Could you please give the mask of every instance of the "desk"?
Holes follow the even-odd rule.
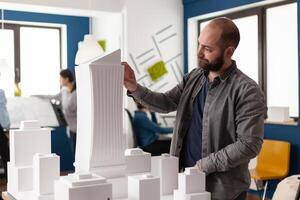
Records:
[[[173,135],[172,133],[168,134],[160,134],[158,138],[158,140],[171,140]]]
[[[2,192],[2,198],[5,200],[17,200],[15,198],[10,195],[10,194],[6,192]],[[168,196],[164,196],[160,199],[163,200],[173,200],[173,195],[166,195]],[[119,200],[128,200],[126,198],[124,199],[116,199]]]
[[[161,200],[173,200],[173,195],[167,195],[165,196],[161,196]],[[126,198],[122,199],[116,199],[119,200],[129,200]]]
[[[167,114],[159,114],[159,116],[162,120],[164,122],[165,126],[174,126],[176,116],[174,113],[173,115]]]

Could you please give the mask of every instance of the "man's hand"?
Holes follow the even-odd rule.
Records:
[[[197,161],[196,165],[193,167],[198,168],[199,171],[203,171],[201,163],[201,160]]]
[[[134,72],[130,66],[129,66],[127,62],[123,62],[121,63],[124,67],[124,85],[127,90],[131,92],[134,92],[137,88],[137,83],[136,78]]]

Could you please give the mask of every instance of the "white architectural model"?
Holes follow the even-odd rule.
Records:
[[[126,148],[126,138],[123,132],[123,123],[122,119],[123,113],[122,101],[123,91],[123,82],[124,70],[120,63],[121,57],[120,50],[119,50],[88,63],[80,65],[76,67],[77,93],[77,103],[78,101],[77,112],[78,119],[77,128],[77,140],[75,166],[76,171],[83,171],[96,173],[109,178],[114,177],[124,176],[125,172],[125,159],[124,152]]]
[[[10,161],[8,164],[8,192],[19,200],[53,200],[53,180],[58,178],[59,174],[59,157],[55,155],[51,154],[51,140],[50,129],[40,129],[38,121],[22,121],[19,130],[11,130],[10,135]],[[39,153],[44,155],[35,155]]]
[[[151,154],[149,153],[144,152],[140,149],[138,148],[135,148],[131,149],[126,149],[125,153],[126,167],[126,173],[129,174],[146,173],[150,173],[151,171]]]
[[[269,108],[268,106],[268,116],[267,120],[273,122],[286,122],[290,120],[289,109],[289,107],[274,107],[270,106]]]
[[[103,49],[101,47],[96,40],[93,35],[88,34],[84,36],[84,40],[83,41],[78,43],[78,50],[76,54],[75,60],[75,64],[78,65],[89,61],[93,59],[98,57],[104,53]]]
[[[123,132],[123,89],[124,69],[121,65],[121,56],[120,49],[108,55],[105,55],[90,62],[81,64],[76,67],[77,95],[77,100],[78,104],[77,109],[77,139],[75,163],[74,165],[76,172],[87,172],[94,173],[107,178],[109,182],[113,184],[113,189],[114,197],[127,197],[127,178],[125,175],[125,159],[124,152],[126,148],[126,136]],[[126,188],[120,187],[117,185],[126,185]]]
[[[209,200],[212,198],[211,197],[210,193],[205,191],[205,180],[206,176],[204,172],[200,172],[195,166],[194,168],[186,168],[184,173],[182,173],[178,174],[178,190],[174,190],[174,200]]]
[[[36,194],[37,199],[46,200],[52,200],[54,195],[54,180],[55,180],[59,179],[60,175],[60,157],[55,154],[36,154],[33,158],[33,192],[35,196]]]
[[[33,188],[33,170],[32,166],[18,166],[20,167],[13,166],[9,161],[7,164],[8,174],[8,176],[7,191],[12,195],[17,198],[21,192],[31,191]]]
[[[41,129],[36,121],[22,122],[20,130],[11,130],[10,141],[10,154],[11,160],[8,164],[8,192],[18,200],[80,200],[84,199],[95,200],[129,199],[150,200],[170,200],[174,191],[174,200],[210,200],[210,193],[205,192],[205,175],[193,169],[187,169],[184,174],[179,174],[179,190],[178,186],[178,158],[165,153],[161,156],[153,157],[139,149],[126,149],[126,137],[123,133],[123,114],[122,99],[124,70],[120,63],[120,50],[85,64],[82,64],[76,68],[77,86],[78,113],[76,158],[75,163],[76,172],[59,178],[59,157],[51,153],[51,144],[50,129]]]
[[[297,196],[300,191],[299,190],[300,183],[299,174],[297,175],[293,175],[284,179],[278,184],[274,194],[272,198],[272,200],[276,200],[293,199],[297,199]]]
[[[85,199],[92,200],[112,200],[112,184],[108,183],[105,178],[95,175],[88,173],[78,173],[76,174],[70,174],[67,176],[63,176],[58,180],[54,181],[55,195],[55,200],[81,200]]]
[[[50,129],[40,129],[39,125],[37,121],[23,121],[19,130],[11,130],[10,135],[10,162],[8,162],[8,192],[15,196],[19,196],[17,194],[21,192],[29,191],[33,189],[33,156],[37,153],[42,153],[47,154],[51,153],[51,142]]]
[[[161,193],[161,195],[166,195],[173,194],[174,189],[178,189],[178,165],[179,165],[177,157],[170,156],[169,154],[161,154],[163,155],[159,156],[152,157],[151,164],[151,172],[153,176],[155,176],[160,177]]]
[[[149,174],[143,174],[145,175],[129,176],[128,179],[128,200],[160,200],[160,179]]]
[[[33,157],[36,153],[40,153],[47,154],[51,153],[51,134],[50,136],[51,130],[49,129],[41,129],[37,121],[23,121],[19,130],[11,130],[10,139],[10,163],[14,166],[27,166],[32,165],[33,161]]]

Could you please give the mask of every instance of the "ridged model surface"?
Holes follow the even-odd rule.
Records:
[[[76,159],[75,163],[76,171],[92,171],[102,167],[121,165],[125,164],[124,150],[126,149],[126,139],[123,133],[122,123],[123,109],[122,111],[123,81],[124,71],[120,62],[121,58],[120,53],[120,49],[110,54],[97,59],[88,63],[79,65],[76,70],[78,110],[77,117],[78,115],[77,135]]]

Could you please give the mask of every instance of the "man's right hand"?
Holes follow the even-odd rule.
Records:
[[[124,85],[127,90],[131,92],[134,92],[137,88],[137,83],[136,78],[134,72],[130,66],[129,66],[127,62],[123,62],[121,63],[124,67]]]

